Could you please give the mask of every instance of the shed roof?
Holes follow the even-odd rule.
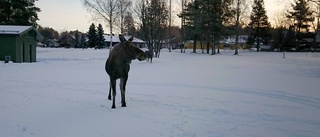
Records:
[[[0,34],[20,34],[30,29],[32,29],[32,26],[22,26],[6,25],[0,25]]]
[[[32,27],[34,26],[25,26],[9,25],[0,25],[0,36],[1,34],[12,35],[22,35],[30,30],[32,30],[33,29],[37,34],[36,39],[38,40],[42,40],[43,38],[41,34],[35,29]]]

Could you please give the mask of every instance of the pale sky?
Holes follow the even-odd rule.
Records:
[[[44,27],[50,27],[60,32],[65,31],[78,30],[83,32],[87,32],[91,23],[95,23],[96,25],[100,23],[104,25],[105,34],[109,32],[108,27],[104,24],[104,21],[100,20],[93,20],[90,14],[83,6],[81,0],[40,0],[35,2],[35,5],[41,9],[41,12],[38,13],[39,19],[38,24]],[[280,2],[283,0],[264,0],[266,11],[267,9],[267,14],[269,18],[269,22],[272,22],[272,17],[276,11],[282,10],[284,7],[284,2]],[[173,24],[181,23],[179,19],[176,19]],[[179,3],[182,0],[172,0],[173,4],[175,1]],[[176,17],[177,13],[173,13],[171,17]]]

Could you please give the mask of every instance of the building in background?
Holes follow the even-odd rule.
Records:
[[[41,34],[32,26],[24,26],[4,25],[0,25],[0,60],[5,61],[11,61],[16,63],[27,62],[36,62],[36,52],[37,40],[41,40],[42,38]]]

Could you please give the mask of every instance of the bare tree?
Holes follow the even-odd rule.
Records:
[[[139,17],[140,23],[140,34],[141,32],[143,38],[146,42],[148,46],[149,49],[154,49],[156,58],[157,57],[159,57],[161,48],[161,44],[162,40],[166,38],[165,35],[166,30],[168,26],[168,19],[169,15],[168,11],[167,6],[164,0],[141,0],[139,4],[138,3],[136,9],[138,9],[137,13]]]
[[[313,23],[312,21],[312,26],[315,32],[314,38],[314,42],[313,47],[314,49],[318,46],[320,45],[319,40],[320,39],[317,39],[318,34],[319,36],[320,26],[320,0],[311,0],[312,5],[311,7],[313,11],[315,20],[314,21]]]
[[[241,13],[240,6],[240,2],[242,1],[238,0],[237,0],[236,5],[236,22],[235,26],[236,30],[236,34],[235,47],[235,51],[234,55],[238,55],[238,44],[239,34],[240,20],[240,11]]]
[[[170,39],[171,38],[171,32],[172,18],[171,13],[172,15],[172,0],[169,0],[169,23],[168,34],[168,38],[166,39]],[[170,42],[169,45],[169,51],[170,53],[172,49],[172,45],[171,40],[168,42]]]
[[[310,7],[313,13],[314,18],[315,18],[313,23],[312,21],[312,26],[314,30],[318,30],[320,26],[320,0],[309,0],[310,2]]]
[[[235,18],[236,19],[235,24],[235,37],[236,35],[235,44],[235,51],[234,55],[238,55],[238,44],[240,28],[246,24],[246,19],[248,19],[249,18],[247,14],[248,12],[249,7],[248,9],[248,7],[249,3],[248,5],[248,0],[235,0],[234,3],[236,11]]]
[[[83,4],[89,12],[93,13],[97,18],[101,18],[105,20],[109,26],[110,30],[111,39],[110,44],[110,51],[112,48],[112,42],[113,30],[113,26],[116,20],[119,16],[118,11],[119,11],[118,0],[83,0]]]
[[[126,15],[125,14],[130,11],[130,8],[132,4],[132,1],[130,0],[118,0],[119,11],[120,17],[120,33],[123,34],[124,34],[124,19]]]
[[[288,21],[291,21],[286,18],[286,12],[284,9],[283,11],[279,11],[275,12],[271,18],[272,21],[273,19],[274,26],[275,28],[284,27],[288,28],[290,26],[290,22]]]

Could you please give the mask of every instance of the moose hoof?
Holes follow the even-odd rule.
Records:
[[[111,100],[111,97],[109,95],[108,100]]]
[[[115,109],[117,107],[114,105],[110,108]]]
[[[122,103],[122,107],[126,107],[126,106],[125,102],[123,105]]]

